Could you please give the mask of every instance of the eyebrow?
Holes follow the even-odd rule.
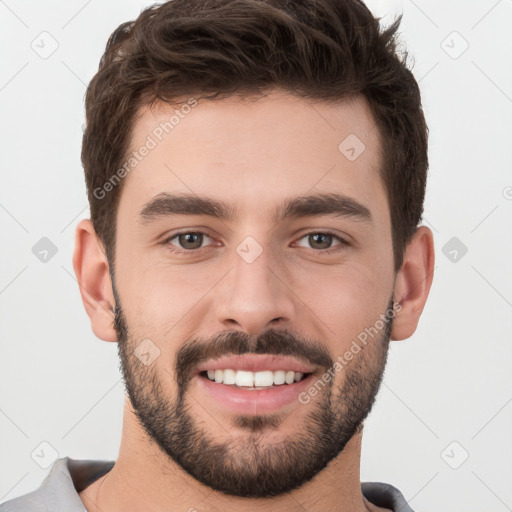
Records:
[[[275,209],[271,218],[276,224],[286,219],[316,216],[332,215],[338,217],[344,217],[369,223],[373,222],[371,212],[367,207],[350,197],[335,193],[325,193],[306,196],[301,196],[285,200]],[[231,222],[239,212],[236,208],[222,201],[207,197],[188,194],[177,194],[161,193],[145,204],[139,214],[139,222],[145,225],[160,218],[178,215],[199,215],[209,216]]]

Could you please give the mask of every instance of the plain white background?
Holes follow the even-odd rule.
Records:
[[[404,13],[400,34],[422,92],[423,104],[430,131],[430,167],[424,221],[435,234],[436,262],[434,283],[417,331],[410,339],[392,343],[384,381],[365,429],[360,480],[389,482],[399,488],[416,512],[434,511],[497,512],[512,510],[512,274],[512,232],[510,225],[512,206],[511,140],[512,134],[511,1],[370,0],[367,6],[388,25],[398,13]],[[72,266],[75,225],[89,214],[80,155],[85,90],[97,67],[109,34],[122,22],[135,19],[147,1],[62,1],[32,2],[8,0],[0,2],[0,38],[3,55],[0,70],[1,131],[0,242],[0,503],[36,489],[50,469],[40,467],[34,454],[44,452],[48,464],[54,456],[113,460],[117,457],[122,427],[123,388],[115,344],[97,340],[82,305]],[[58,251],[44,263],[33,252],[46,236]]]

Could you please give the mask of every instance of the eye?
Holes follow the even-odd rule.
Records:
[[[185,254],[196,251],[202,248],[202,243],[205,237],[208,239],[211,239],[207,234],[199,231],[186,231],[184,232],[176,233],[170,237],[164,240],[163,244],[173,246],[168,249],[172,252],[181,253]],[[171,241],[177,238],[177,243],[179,244],[178,249]]]
[[[325,253],[327,254],[341,250],[345,247],[350,245],[348,242],[339,236],[333,233],[320,231],[321,232],[311,232],[307,234],[302,236],[299,240],[307,238],[307,243],[311,244],[314,249],[318,249],[317,253],[318,252]],[[337,239],[340,243],[335,245],[333,249],[331,244],[333,239]]]
[[[163,241],[162,244],[168,246],[170,252],[181,254],[189,254],[193,252],[197,252],[204,247],[203,242],[207,239],[214,240],[205,233],[200,231],[185,231],[174,234]],[[307,239],[313,249],[322,254],[328,254],[342,250],[351,244],[338,235],[327,231],[315,231],[303,235],[299,240]],[[332,246],[333,239],[336,239],[340,242],[333,247]],[[175,238],[178,245],[172,242]]]

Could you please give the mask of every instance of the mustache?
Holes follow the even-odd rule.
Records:
[[[327,369],[334,364],[333,359],[326,348],[318,341],[309,339],[299,334],[293,334],[286,330],[268,329],[256,337],[240,331],[224,331],[217,334],[208,340],[195,339],[181,347],[177,353],[175,367],[175,374],[179,385],[185,387],[194,374],[197,367],[211,359],[217,359],[224,356],[250,354],[269,354],[279,356],[292,356],[305,363]]]

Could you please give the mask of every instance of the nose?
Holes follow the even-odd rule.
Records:
[[[240,328],[251,335],[255,335],[270,327],[287,326],[293,320],[296,309],[293,291],[290,287],[288,274],[285,267],[273,257],[270,250],[265,249],[254,261],[235,253],[233,260],[233,267],[224,280],[222,290],[218,300],[217,316],[224,329]]]

